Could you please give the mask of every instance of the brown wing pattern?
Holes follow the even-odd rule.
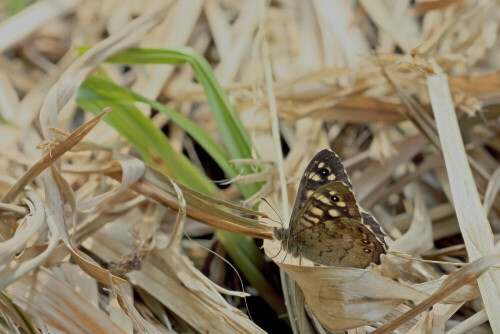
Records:
[[[354,195],[350,188],[345,183],[339,182],[332,182],[323,186],[314,192],[307,200],[301,211],[297,217],[298,222],[292,221],[290,228],[290,233],[292,237],[301,230],[308,228],[316,224],[340,217],[345,217],[355,219],[359,221],[362,219],[361,214]]]
[[[307,167],[302,177],[300,182],[296,199],[290,220],[291,222],[295,221],[299,213],[310,195],[325,184],[333,182],[343,182],[351,189],[353,188],[348,177],[341,160],[336,153],[328,149],[324,149],[315,155]]]
[[[371,263],[380,264],[380,255],[385,253],[385,249],[372,232],[361,222],[351,218],[341,217],[335,219],[329,220],[302,230],[296,236],[299,254],[317,263],[330,266],[356,267],[365,268]]]
[[[309,164],[301,180],[296,200],[288,229],[276,228],[274,232],[276,239],[281,241],[283,248],[294,256],[303,256],[319,264],[337,266],[365,268],[372,262],[380,265],[380,255],[386,252],[385,235],[376,221],[369,213],[361,213],[353,192],[351,183],[340,159],[333,151],[323,150],[318,153]]]

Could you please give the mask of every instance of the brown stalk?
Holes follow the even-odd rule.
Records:
[[[195,206],[208,206],[208,204],[203,204],[201,200],[191,199],[195,205],[187,205],[187,215],[192,218],[210,226],[228,231],[246,235],[251,237],[263,239],[273,239],[273,232],[254,229],[235,224],[227,219],[223,219],[214,215],[209,214],[206,210],[201,210]],[[141,179],[130,187],[140,194],[146,197],[154,200],[175,210],[179,210],[179,205],[176,200],[165,194],[165,192]],[[118,181],[121,181],[121,172],[113,172],[105,174]],[[236,217],[241,218],[243,217],[233,216]]]
[[[9,203],[36,177],[65,153],[77,144],[111,111],[111,108],[104,108],[99,115],[96,116],[89,121],[79,127],[74,131],[64,140],[52,149],[51,149],[49,154],[47,154],[30,168],[28,170],[15,184],[11,186],[1,201],[3,203]]]

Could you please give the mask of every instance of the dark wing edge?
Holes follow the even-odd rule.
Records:
[[[385,240],[387,236],[387,234],[385,233],[380,225],[375,218],[375,217],[370,214],[366,212],[361,212],[362,214],[363,223],[371,230],[376,237],[383,245],[385,249],[384,248],[385,252],[388,248],[388,246]]]

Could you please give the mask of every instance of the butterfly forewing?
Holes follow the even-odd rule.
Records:
[[[354,218],[352,219],[361,220],[361,214],[353,193],[345,183],[341,182],[332,182],[323,186],[310,195],[297,217],[297,221],[292,221],[290,225],[290,233],[292,236],[304,229],[325,221],[341,217]]]
[[[294,222],[309,196],[321,187],[328,183],[335,182],[343,182],[352,190],[352,186],[341,160],[336,153],[328,149],[324,149],[315,155],[305,170],[300,182],[290,222]]]

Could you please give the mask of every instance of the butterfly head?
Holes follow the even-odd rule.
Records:
[[[286,230],[283,228],[281,228],[275,227],[274,230],[273,229],[275,239],[279,240],[280,241],[284,239],[285,238]]]
[[[294,257],[298,256],[300,247],[299,246],[294,238],[290,236],[290,230],[288,229],[275,227],[274,230],[274,235],[275,239],[281,241],[281,245],[280,250],[282,249],[286,252],[291,252]]]

